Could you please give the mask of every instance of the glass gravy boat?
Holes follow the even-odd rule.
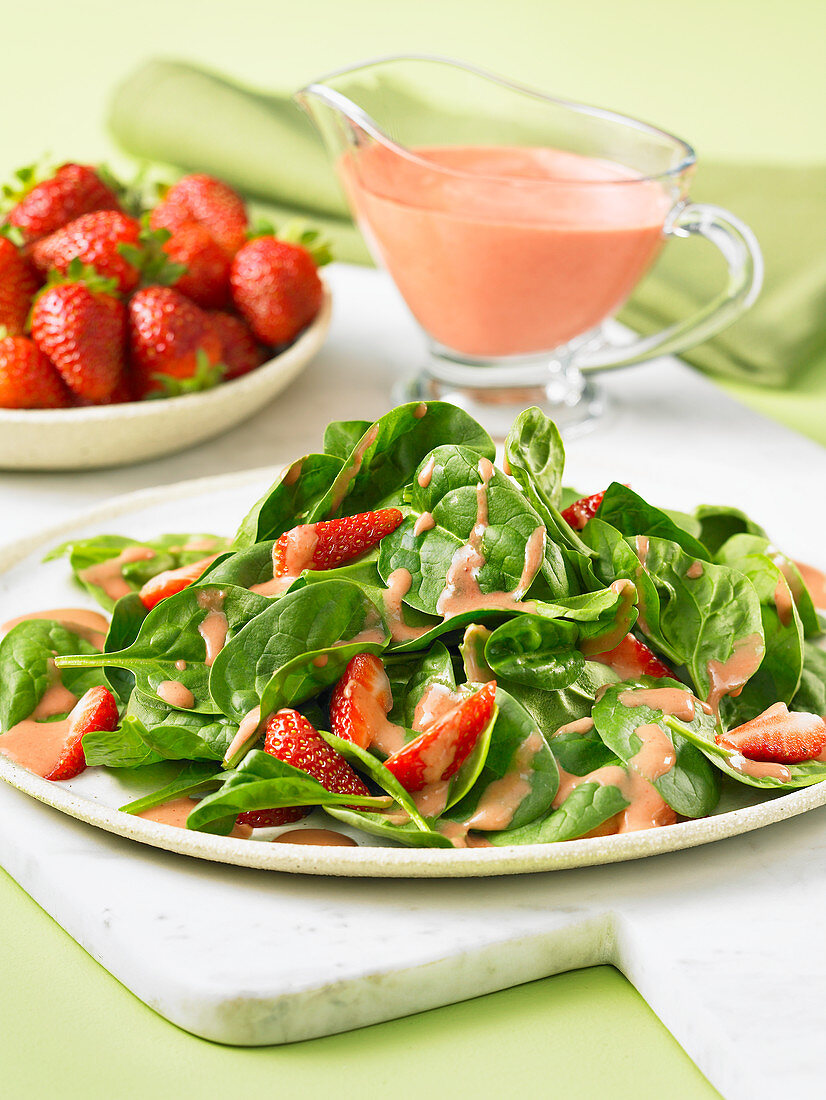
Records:
[[[335,72],[304,87],[294,98],[312,117],[332,159],[354,215],[377,262],[387,269],[427,338],[431,356],[420,374],[404,388],[405,399],[438,397],[462,405],[495,432],[506,430],[518,409],[537,403],[568,432],[589,426],[602,409],[600,392],[586,374],[686,350],[728,325],[754,301],[762,283],[762,259],[754,234],[737,217],[719,207],[687,201],[696,156],[688,143],[645,123],[613,112],[556,99],[462,63],[434,57],[410,55],[380,59]],[[728,266],[728,286],[693,316],[651,336],[614,343],[602,325],[619,310],[669,237],[704,236],[721,250]]]

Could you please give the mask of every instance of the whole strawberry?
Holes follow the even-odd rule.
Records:
[[[230,277],[233,302],[259,340],[268,345],[281,345],[291,341],[316,317],[322,303],[323,289],[312,255],[302,246],[284,241],[272,236],[263,236],[251,240],[240,249],[233,261]]]
[[[199,223],[190,220],[173,232],[171,237],[163,244],[163,250],[173,263],[185,265],[186,271],[174,283],[174,287],[204,309],[219,309],[228,303],[229,297],[229,276],[231,260],[228,254]]]
[[[124,304],[114,295],[115,285],[113,281],[102,280],[92,272],[78,270],[79,264],[70,265],[68,281],[49,284],[36,299],[32,313],[32,336],[39,349],[52,361],[65,382],[78,397],[93,403],[102,403],[109,400],[122,378],[125,360],[126,312]]]
[[[9,239],[0,236],[0,326],[4,326],[8,335],[20,335],[24,332],[33,297],[40,284],[39,279],[27,260]]]
[[[194,221],[200,224],[231,257],[245,243],[248,224],[248,219],[245,204],[239,195],[226,184],[206,174],[193,174],[185,176],[170,188],[164,197],[151,213],[150,224],[153,229],[166,228],[174,233],[187,223]]]
[[[0,407],[18,409],[59,408],[71,406],[71,397],[55,367],[30,339],[16,335],[0,337]]]
[[[230,380],[241,376],[261,365],[265,358],[265,353],[244,321],[234,315],[216,310],[210,314],[214,330],[220,339],[222,348],[221,359],[226,368],[226,379]]]
[[[51,178],[30,187],[34,174],[32,170],[25,169],[18,173],[18,179],[23,185],[24,194],[7,215],[8,223],[19,228],[27,242],[35,241],[52,233],[82,215],[96,210],[119,210],[117,194],[100,178],[94,167],[69,163],[61,166]]]
[[[137,389],[141,397],[153,393],[173,393],[207,388],[220,380],[224,370],[216,368],[221,359],[221,342],[214,329],[209,315],[173,287],[151,286],[138,290],[129,303],[129,340],[133,372]]]
[[[34,265],[44,275],[52,268],[65,275],[72,260],[79,259],[82,264],[92,267],[103,278],[114,279],[120,292],[127,295],[136,287],[140,279],[140,270],[122,254],[121,246],[126,246],[126,251],[137,249],[141,229],[136,220],[118,211],[102,210],[83,215],[34,245],[31,254]]]

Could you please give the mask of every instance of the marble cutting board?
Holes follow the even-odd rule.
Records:
[[[624,972],[708,1077],[731,1100],[823,1095],[819,1032],[826,1013],[826,962],[820,949],[826,930],[826,807],[759,831],[703,847],[625,864],[518,877],[472,880],[349,880],[296,876],[210,864],[139,845],[81,824],[2,784],[0,791],[0,864],[98,961],[150,1006],[179,1026],[210,1039],[239,1044],[287,1042],[370,1024],[592,963],[612,962]],[[603,432],[570,445],[571,481],[587,490],[603,485],[607,471],[644,489],[651,469],[670,480],[669,503],[687,508],[700,499],[733,500],[758,516],[791,553],[801,555],[822,536],[822,514],[796,506],[826,475],[824,450],[738,406],[696,374],[674,362],[653,364],[606,379],[619,411]],[[404,356],[399,313],[373,272],[352,272],[335,279],[340,312],[328,363],[321,355],[317,370],[338,366],[353,373],[357,398],[375,409],[377,385]],[[331,417],[360,414],[309,376],[294,392],[305,418],[286,400],[281,420],[305,441]],[[30,483],[12,481],[2,493],[12,527],[27,514]],[[32,496],[29,531],[42,500],[67,515],[76,507],[63,484],[44,485],[42,497]],[[84,501],[129,487],[103,478],[84,481]],[[212,456],[232,468],[241,452],[238,439],[227,435]],[[210,469],[174,466],[182,478]],[[245,465],[261,465],[261,455],[249,453]]]

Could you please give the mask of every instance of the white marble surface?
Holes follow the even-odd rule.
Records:
[[[0,791],[0,862],[89,952],[146,1002],[179,1025],[211,1038],[237,1043],[281,1042],[351,1028],[579,966],[608,961],[622,969],[715,1085],[729,1098],[823,1095],[819,1061],[820,1025],[826,1013],[826,964],[822,950],[826,904],[826,809],[715,845],[628,864],[515,878],[449,881],[382,881],[306,878],[207,864],[139,846],[79,824],[5,786]],[[571,445],[571,480],[594,489],[613,476],[644,488],[652,480],[674,484],[669,503],[688,506],[701,499],[732,500],[755,512],[790,552],[802,553],[822,536],[822,519],[800,504],[800,484],[822,485],[826,462],[823,450],[738,405],[682,365],[658,363],[607,379],[618,410],[604,431]],[[390,405],[389,388],[400,371],[413,369],[422,345],[391,290],[374,272],[342,268],[331,272],[336,308],[330,343],[301,379],[251,422],[216,441],[170,459],[119,471],[66,475],[4,474],[0,480],[0,539],[5,541],[72,516],[95,501],[130,489],[286,460],[315,446],[328,419],[375,415]]]

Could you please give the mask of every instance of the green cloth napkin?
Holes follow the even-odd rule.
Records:
[[[108,122],[115,140],[128,154],[185,171],[205,171],[226,180],[249,198],[254,212],[277,221],[301,215],[327,231],[338,259],[367,263],[371,261],[360,235],[352,223],[326,153],[311,123],[287,94],[260,92],[184,62],[152,60],[131,74],[114,90]],[[704,370],[763,385],[784,386],[826,343],[826,166],[794,167],[700,162],[691,198],[728,207],[751,226],[760,241],[766,264],[765,287],[756,305],[733,326],[684,357]],[[646,335],[691,314],[724,283],[724,264],[705,241],[679,240],[670,242],[619,318]]]

